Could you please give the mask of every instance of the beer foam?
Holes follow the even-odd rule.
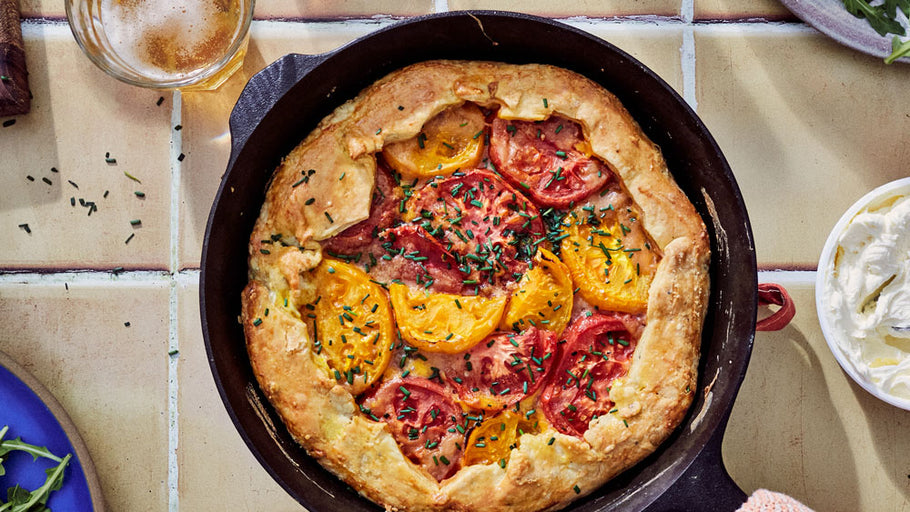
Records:
[[[100,14],[105,33],[114,52],[138,73],[156,80],[181,79],[194,73],[220,58],[224,52],[213,51],[212,42],[218,35],[218,30],[230,32],[220,37],[228,41],[233,40],[242,17],[243,2],[220,0],[101,0]],[[225,17],[234,21],[226,26]],[[229,15],[225,13],[224,7],[230,7]],[[203,51],[211,54],[202,57]]]

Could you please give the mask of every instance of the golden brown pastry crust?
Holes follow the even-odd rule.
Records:
[[[322,464],[367,497],[391,510],[555,510],[586,494],[654,451],[683,419],[695,390],[701,331],[709,293],[709,245],[704,225],[694,208],[671,177],[659,149],[645,135],[616,98],[595,83],[572,72],[552,66],[453,61],[431,61],[408,66],[381,79],[323,121],[279,166],[250,240],[250,282],[243,294],[242,318],[252,366],[261,388],[297,441]],[[317,357],[297,308],[278,307],[286,299],[299,306],[313,299],[314,292],[300,275],[316,266],[322,258],[319,242],[368,217],[376,163],[373,155],[389,143],[415,137],[425,122],[444,109],[467,101],[499,109],[499,117],[538,121],[556,113],[579,123],[596,156],[603,160],[619,177],[641,212],[641,220],[663,255],[651,285],[646,326],[636,348],[628,374],[612,386],[611,397],[619,412],[595,419],[582,440],[550,429],[540,434],[524,434],[504,470],[496,464],[467,466],[440,483],[405,458],[385,424],[364,418],[349,391],[331,379]],[[277,232],[287,247],[265,242]]]

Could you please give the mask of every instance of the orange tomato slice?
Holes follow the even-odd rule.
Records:
[[[421,132],[414,138],[390,144],[383,149],[383,155],[390,166],[403,175],[411,177],[428,177],[450,174],[460,168],[465,169],[477,166],[482,156],[484,143],[483,131],[485,122],[483,114],[477,106],[471,103],[466,103],[460,106],[450,108],[436,115],[425,124]]]
[[[500,328],[521,331],[533,326],[560,334],[570,322],[573,300],[573,284],[568,267],[549,251],[541,247],[533,259],[533,267],[519,280],[519,289],[514,292],[500,324]]]
[[[635,313],[641,313],[646,309],[649,290],[658,258],[653,245],[640,224],[614,214],[596,223],[588,220],[591,216],[576,210],[565,217],[569,224],[565,229],[568,235],[561,243],[561,255],[580,294],[586,301],[602,310]]]
[[[464,460],[464,465],[497,463],[504,467],[509,458],[513,446],[519,445],[521,434],[539,433],[543,428],[539,414],[533,411],[529,414],[517,412],[509,409],[489,419],[485,419],[481,425],[473,430],[465,447]]]
[[[412,289],[400,283],[392,283],[389,287],[389,294],[400,332],[403,339],[418,348],[431,352],[456,353],[468,350],[481,341],[498,326],[506,304],[506,297],[489,298],[478,296],[466,296],[442,293],[431,293],[421,289]]]
[[[318,289],[317,298],[313,303],[305,305],[301,313],[306,317],[314,335],[314,352],[325,361],[331,376],[337,381],[350,387],[352,394],[357,395],[371,386],[383,373],[388,365],[391,355],[390,347],[395,337],[392,311],[385,291],[381,286],[370,281],[370,276],[360,269],[339,260],[325,258],[314,271],[314,281]]]

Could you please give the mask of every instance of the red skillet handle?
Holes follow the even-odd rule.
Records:
[[[759,320],[756,324],[756,331],[777,331],[783,329],[791,321],[795,314],[795,306],[792,299],[786,290],[780,285],[772,283],[763,283],[758,285],[758,291],[759,305],[776,305],[781,307],[778,310],[765,318]]]

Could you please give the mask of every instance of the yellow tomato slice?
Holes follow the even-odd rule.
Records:
[[[338,260],[325,258],[314,271],[314,280],[317,287],[317,298],[302,310],[314,331],[314,352],[325,360],[331,376],[351,388],[352,394],[357,395],[371,386],[383,373],[388,365],[391,355],[390,347],[395,337],[392,312],[385,291],[381,286],[370,281],[369,275],[354,266]]]
[[[515,412],[510,408],[491,418],[484,420],[482,424],[473,430],[465,447],[464,460],[464,465],[497,463],[504,467],[509,458],[513,446],[518,446],[521,434],[532,434],[539,433],[543,426],[537,413],[532,411],[529,415],[525,413]]]
[[[442,293],[430,293],[422,289],[412,289],[402,284],[394,283],[389,286],[389,294],[395,315],[402,338],[416,347],[431,352],[458,353],[469,349],[481,341],[498,326],[506,304],[506,297],[489,298],[478,296],[466,296]]]
[[[476,104],[466,103],[460,106],[448,109],[435,116],[424,125],[422,131],[414,138],[388,145],[383,150],[383,155],[390,166],[405,176],[429,177],[450,174],[460,168],[464,169],[475,167],[482,157],[483,143],[484,116]]]
[[[561,333],[570,322],[573,300],[573,284],[568,267],[549,251],[541,247],[533,259],[533,268],[526,272],[519,283],[519,289],[514,292],[500,324],[500,329],[512,329],[521,331],[533,325],[539,328]]]
[[[590,215],[576,211],[565,217],[569,224],[565,229],[568,235],[561,243],[561,255],[581,296],[589,303],[603,310],[633,313],[641,313],[646,309],[649,290],[658,258],[657,253],[652,249],[653,245],[639,223],[626,218],[622,220],[615,214],[597,223],[589,221]]]

